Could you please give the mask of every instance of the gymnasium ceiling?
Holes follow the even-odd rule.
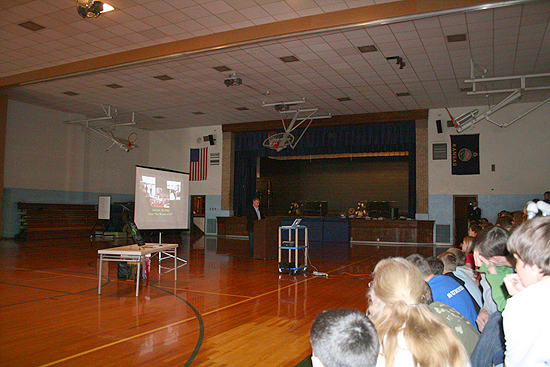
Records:
[[[467,95],[471,59],[477,78],[550,73],[550,1],[412,0],[189,0],[182,1],[144,0],[105,0],[116,9],[97,18],[83,19],[76,14],[75,0],[2,0],[0,6],[0,91],[13,99],[92,118],[102,116],[101,104],[115,107],[123,118],[130,111],[136,112],[137,128],[152,130],[277,120],[280,116],[273,108],[262,107],[262,103],[307,100],[303,107],[319,107],[319,114],[346,115],[494,104],[507,95]],[[550,95],[550,91],[527,92],[522,101],[541,101]],[[226,87],[223,80],[235,71],[243,85]],[[517,87],[509,81],[485,83],[488,89]],[[44,29],[33,31],[18,25],[29,20]],[[538,78],[531,85],[550,85],[550,78]],[[405,64],[402,70],[395,60],[386,59],[400,56]],[[281,58],[294,56],[298,61],[284,63]],[[214,67],[227,67],[228,71],[217,71]],[[364,45],[372,52],[360,52]]]

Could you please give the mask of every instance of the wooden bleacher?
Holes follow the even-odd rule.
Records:
[[[25,233],[28,240],[54,239],[67,238],[89,237],[93,228],[97,221],[98,215],[96,205],[73,204],[54,204],[34,203],[18,202],[17,207],[22,216],[22,228],[25,228],[24,233],[19,233],[23,237]],[[95,226],[99,230],[104,230],[103,226]]]

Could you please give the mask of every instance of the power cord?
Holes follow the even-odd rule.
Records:
[[[318,270],[313,264],[311,261],[309,254],[309,252],[308,250],[307,256],[307,260],[309,265],[315,270],[311,272],[312,275],[317,276],[321,276],[328,277],[328,273],[318,271]]]

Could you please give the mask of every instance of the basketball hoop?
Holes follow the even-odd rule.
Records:
[[[277,148],[279,145],[280,138],[278,133],[273,131],[269,133],[268,134],[269,147],[271,148]]]
[[[270,132],[265,140],[264,139],[263,145],[264,147],[273,149],[279,151],[289,146],[293,143],[295,139],[294,135],[288,133],[284,133]]]
[[[130,133],[127,140],[128,140],[128,143],[125,145],[128,147],[132,147],[136,141],[137,139],[137,133],[133,132],[131,133]]]

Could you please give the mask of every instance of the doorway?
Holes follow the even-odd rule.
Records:
[[[463,238],[468,235],[468,207],[473,201],[477,201],[477,196],[454,196],[454,245],[457,246],[462,242]]]
[[[203,235],[205,232],[205,195],[191,195],[191,223],[190,234],[194,234]]]

